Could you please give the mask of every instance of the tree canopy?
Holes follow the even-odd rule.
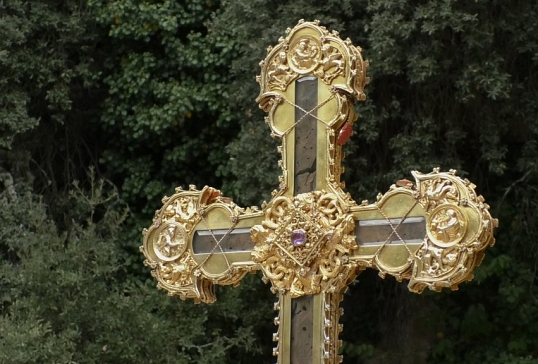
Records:
[[[538,229],[538,5],[528,1],[397,0],[291,1],[124,0],[114,1],[4,0],[0,6],[0,363],[271,363],[273,296],[257,276],[249,276],[240,287],[221,289],[214,305],[193,305],[157,290],[138,250],[141,229],[148,226],[162,196],[190,183],[217,187],[241,205],[260,204],[278,184],[278,153],[254,99],[259,91],[255,79],[267,48],[300,19],[316,20],[362,47],[370,63],[366,102],[358,103],[354,136],[346,146],[346,188],[356,200],[371,198],[414,170],[452,169],[474,182],[500,222],[495,247],[489,249],[473,280],[454,292],[410,294],[404,284],[377,278],[375,272],[364,272],[344,297],[344,363],[465,363],[538,364],[538,252],[535,233]]]

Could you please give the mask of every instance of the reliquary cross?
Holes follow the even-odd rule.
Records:
[[[482,261],[484,248],[494,243],[493,233],[498,221],[491,217],[482,197],[476,195],[473,183],[455,176],[455,171],[441,172],[437,169],[427,174],[412,172],[416,182],[405,181],[393,186],[374,203],[363,202],[358,204],[344,191],[341,176],[342,145],[347,141],[356,118],[353,106],[355,99],[364,101],[367,63],[362,59],[361,49],[315,23],[301,21],[273,48],[269,47],[266,59],[261,62],[261,74],[257,79],[262,89],[257,100],[264,111],[273,136],[281,140],[280,183],[271,200],[260,208],[240,208],[214,188],[206,187],[199,191],[193,185],[187,190],[177,189],[174,195],[163,199],[163,207],[157,211],[152,226],[144,232],[144,242],[141,248],[159,286],[174,295],[207,303],[215,302],[214,285],[237,285],[248,272],[261,270],[264,278],[278,295],[274,354],[280,364],[332,364],[341,362],[339,334],[343,327],[338,323],[342,311],[339,304],[348,285],[365,268],[377,269],[381,277],[391,275],[400,280],[409,280],[409,290],[419,293],[428,288],[437,291],[445,287],[456,289],[458,284],[472,278],[472,270]]]

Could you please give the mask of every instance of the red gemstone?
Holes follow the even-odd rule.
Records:
[[[342,146],[343,145],[347,142],[352,134],[353,130],[352,129],[352,125],[348,123],[346,123],[342,128],[339,133],[338,139],[337,141],[338,145]]]

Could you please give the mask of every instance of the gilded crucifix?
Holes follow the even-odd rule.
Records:
[[[193,185],[187,190],[177,189],[174,195],[163,199],[163,207],[157,211],[151,227],[144,231],[144,242],[141,249],[160,287],[183,299],[191,298],[198,302],[215,302],[214,285],[237,285],[248,272],[261,270],[264,279],[278,296],[274,355],[278,357],[278,364],[332,364],[341,362],[339,336],[342,293],[361,271],[367,268],[377,269],[381,278],[387,274],[409,281],[408,288],[419,294],[426,288],[438,291],[445,287],[456,289],[458,284],[473,277],[472,271],[481,261],[486,247],[494,244],[493,232],[498,223],[489,214],[489,207],[468,180],[457,177],[455,171],[440,172],[438,168],[427,174],[412,172],[416,182],[405,181],[393,186],[383,195],[379,194],[375,203],[363,202],[358,205],[344,189],[341,177],[342,146],[350,136],[356,117],[353,106],[355,100],[365,100],[367,62],[362,59],[361,49],[353,46],[350,40],[342,40],[336,32],[329,32],[317,22],[300,22],[296,27],[288,30],[277,46],[269,48],[266,59],[261,62],[261,75],[257,78],[261,88],[257,101],[268,114],[266,120],[274,137],[281,140],[279,188],[273,191],[271,200],[260,208],[240,208],[214,188],[206,187],[199,191]]]

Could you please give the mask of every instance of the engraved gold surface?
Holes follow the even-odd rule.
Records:
[[[493,219],[489,212],[489,206],[484,202],[484,198],[476,194],[475,185],[465,179],[458,178],[453,170],[447,173],[440,173],[438,168],[430,174],[413,173],[417,181],[417,195],[418,201],[430,215],[428,219],[427,229],[428,233],[423,245],[416,254],[416,262],[410,280],[409,287],[412,291],[420,292],[426,287],[436,291],[444,287],[456,289],[459,283],[473,278],[472,271],[483,259],[485,247],[494,245],[493,231],[498,225],[497,219]]]
[[[321,60],[321,46],[319,38],[306,34],[297,38],[296,38],[289,44],[288,61],[293,71],[294,71],[298,74],[308,74],[315,70],[318,66]]]

